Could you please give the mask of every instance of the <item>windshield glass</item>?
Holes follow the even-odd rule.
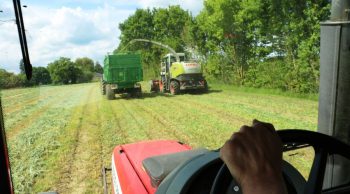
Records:
[[[12,0],[0,1],[0,77],[1,97],[13,182],[16,193],[34,193],[53,190],[63,193],[101,193],[101,166],[111,166],[111,156],[115,146],[149,140],[176,140],[195,148],[218,149],[236,131],[243,125],[251,125],[253,118],[275,124],[275,129],[303,129],[316,131],[318,105],[320,33],[319,23],[329,17],[330,1],[299,1],[229,0],[121,1],[104,0],[100,1],[36,1],[21,0],[30,57],[33,67],[33,79],[26,80],[14,15]],[[194,59],[200,66],[193,63],[186,66],[173,66],[165,71],[161,71],[162,58],[170,52],[169,47],[179,53],[185,53],[188,59]],[[294,154],[284,154],[285,160],[291,159],[304,177],[308,177],[313,151],[305,148],[296,158]],[[128,44],[135,39],[145,39],[162,43],[166,46],[138,41]],[[301,157],[306,157],[300,162],[294,162]],[[176,59],[171,57],[171,63]]]

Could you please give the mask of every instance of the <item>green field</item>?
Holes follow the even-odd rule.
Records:
[[[103,165],[109,166],[112,150],[116,145],[151,139],[176,139],[195,147],[219,148],[231,134],[244,124],[249,125],[253,118],[274,123],[276,129],[295,128],[301,128],[315,130],[317,126],[317,101],[299,98],[244,91],[218,85],[214,85],[207,94],[185,94],[176,96],[151,94],[148,88],[144,87],[144,98],[134,99],[126,97],[118,97],[114,100],[108,101],[101,95],[98,82],[87,84],[6,90],[2,91],[2,98],[7,138],[10,152],[10,158],[15,188],[18,193],[33,193],[41,191],[55,190],[61,193],[102,193],[100,170]],[[299,151],[299,155],[292,154],[284,156],[297,159],[297,164],[302,170],[306,177],[305,169],[310,165],[310,156]],[[300,160],[303,154],[307,156]]]

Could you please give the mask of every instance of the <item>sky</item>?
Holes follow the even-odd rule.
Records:
[[[203,7],[203,0],[49,0],[21,0],[22,5],[27,5],[27,8],[22,8],[29,50],[30,59],[33,66],[44,66],[60,57],[68,57],[74,60],[80,57],[88,57],[102,64],[104,55],[108,52],[111,52],[118,46],[120,33],[118,25],[134,13],[137,8],[143,8],[166,7],[170,5],[180,5],[183,9],[189,10],[195,17]],[[0,31],[0,67],[10,72],[19,73],[19,62],[21,58],[21,54],[16,24],[15,25],[12,0],[0,0]]]

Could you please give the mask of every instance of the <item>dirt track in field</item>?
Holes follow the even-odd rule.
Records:
[[[161,139],[174,139],[187,143],[194,147],[206,147],[212,149],[218,148],[229,136],[243,124],[249,124],[253,118],[273,122],[277,128],[300,128],[315,129],[317,121],[317,102],[308,100],[271,95],[239,92],[233,90],[223,91],[213,88],[208,94],[183,94],[176,96],[144,92],[143,98],[136,99],[117,96],[115,100],[108,101],[105,97],[100,94],[98,83],[66,86],[59,86],[3,91],[2,98],[4,106],[5,124],[9,142],[11,159],[16,158],[13,163],[14,179],[15,188],[18,193],[31,193],[54,190],[60,193],[102,193],[102,188],[100,172],[102,166],[110,166],[110,159],[113,148],[117,145],[144,140]],[[149,90],[144,87],[144,91]]]

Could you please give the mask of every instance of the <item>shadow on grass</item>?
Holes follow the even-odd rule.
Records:
[[[175,97],[175,96],[168,93],[158,93],[150,92],[152,93],[147,92],[143,92],[141,96],[139,97],[132,96],[131,94],[125,93],[116,95],[114,99],[113,100],[123,99],[128,100],[137,100],[149,98],[154,98],[159,96],[168,97]]]
[[[211,90],[209,89],[208,91],[194,90],[189,90],[181,92],[180,95],[186,94],[195,95],[204,95],[214,93],[220,93],[223,91],[221,90]]]
[[[158,96],[169,98],[175,97],[178,95],[190,94],[191,95],[204,95],[212,93],[219,93],[223,91],[221,90],[209,90],[205,92],[198,90],[189,90],[185,91],[180,91],[182,92],[176,95],[173,95],[169,93],[153,92],[143,92],[141,97],[136,97],[131,95],[127,93],[125,93],[117,95],[116,96],[113,100],[123,99],[128,100],[138,100],[142,99],[160,97]]]

